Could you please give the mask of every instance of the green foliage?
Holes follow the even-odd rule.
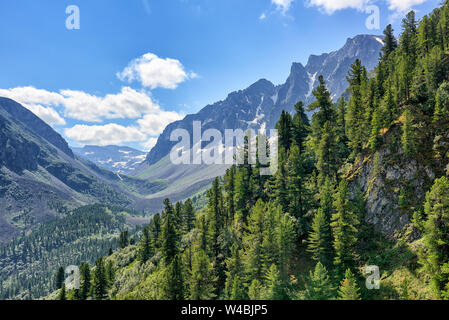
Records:
[[[421,255],[420,260],[428,274],[431,275],[433,292],[439,297],[449,298],[449,248],[449,242],[448,238],[449,230],[449,180],[446,176],[436,180],[434,185],[426,197],[425,212],[427,219],[424,226],[424,242],[426,249]]]
[[[310,276],[308,278],[306,286],[305,296],[304,296],[306,300],[330,300],[335,298],[335,290],[331,282],[331,280],[325,267],[319,262],[318,262],[315,268],[314,272],[310,272]]]
[[[360,300],[360,296],[359,289],[357,285],[356,280],[353,274],[350,269],[347,269],[339,290],[339,300]]]

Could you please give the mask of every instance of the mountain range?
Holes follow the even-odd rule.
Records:
[[[111,146],[85,146],[82,148],[72,148],[73,152],[79,156],[88,160],[110,171],[122,174],[129,174],[135,170],[146,158],[146,153],[130,147],[109,145]]]
[[[294,105],[299,101],[303,101],[306,106],[314,101],[313,91],[318,84],[318,76],[322,74],[335,102],[344,93],[348,86],[346,78],[351,65],[359,58],[368,70],[373,70],[377,64],[383,43],[381,36],[371,35],[358,35],[353,38],[349,38],[341,49],[333,52],[320,55],[311,55],[305,67],[300,63],[292,63],[290,74],[284,84],[276,85],[265,79],[261,79],[245,89],[230,93],[226,99],[207,106],[195,114],[187,116],[182,120],[169,124],[159,138],[156,145],[149,153],[145,161],[131,175],[144,179],[163,179],[168,181],[169,188],[149,197],[158,199],[169,197],[176,201],[181,200],[202,190],[216,177],[223,174],[229,166],[223,165],[173,165],[169,158],[169,153],[176,143],[170,141],[170,134],[177,129],[186,129],[193,138],[193,121],[200,121],[202,125],[202,130],[217,129],[223,134],[226,129],[238,129],[249,130],[270,129],[274,128],[283,109],[294,115]]]

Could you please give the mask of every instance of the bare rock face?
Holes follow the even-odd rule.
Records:
[[[416,240],[419,236],[418,232],[412,228],[411,219],[414,211],[424,203],[426,194],[435,178],[435,174],[429,163],[421,163],[415,159],[408,158],[403,155],[398,144],[394,140],[394,134],[390,134],[383,146],[375,153],[359,159],[348,175],[352,189],[359,187],[364,192],[366,201],[366,209],[365,220],[374,226],[375,230],[382,233],[390,238],[398,238],[413,229],[413,233],[407,235],[409,240]],[[401,193],[405,200],[401,201]]]

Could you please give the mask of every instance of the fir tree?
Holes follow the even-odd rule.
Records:
[[[64,283],[63,283],[61,287],[60,292],[58,296],[58,300],[67,300],[67,296],[66,287]]]
[[[286,295],[283,286],[280,273],[278,269],[275,264],[272,264],[268,271],[266,275],[266,284],[267,286],[265,295],[265,299],[268,300],[282,300],[286,298]]]
[[[391,24],[389,24],[384,31],[384,40],[383,38],[384,45],[382,49],[383,55],[384,57],[388,57],[392,52],[396,50],[397,46],[398,46],[397,41],[394,35],[394,31]]]
[[[357,216],[353,210],[348,198],[348,183],[346,180],[342,180],[339,185],[335,198],[334,204],[335,208],[335,212],[332,217],[332,223],[331,223],[334,240],[335,260],[333,261],[342,275],[347,268],[353,268],[355,264],[355,248],[358,238],[357,236],[358,232],[357,227],[359,223]]]
[[[356,280],[353,274],[350,269],[347,269],[339,290],[339,300],[352,300],[352,301],[361,299],[360,296],[359,289],[357,285]]]
[[[90,294],[91,290],[91,272],[90,267],[88,263],[82,263],[80,266],[80,299],[82,300],[86,300]]]
[[[335,290],[332,284],[326,268],[319,262],[318,262],[315,268],[314,272],[311,272],[306,285],[305,298],[307,300],[329,300],[334,299],[335,295]]]
[[[161,237],[162,237],[162,250],[163,259],[165,266],[169,266],[178,252],[178,236],[175,223],[174,210],[172,205],[169,200],[170,199],[165,199],[164,202],[165,209],[164,210],[164,219]]]
[[[107,289],[108,285],[107,280],[105,267],[104,262],[104,258],[100,258],[96,260],[93,281],[93,297],[97,300],[102,300],[106,298],[107,294]]]
[[[208,300],[212,299],[216,297],[215,290],[216,292],[215,285],[217,280],[218,280],[214,273],[213,265],[206,253],[202,250],[196,251],[192,260],[192,269],[190,279],[190,300]]]
[[[61,289],[65,279],[65,272],[63,267],[59,267],[55,277],[55,281],[56,289]]]
[[[446,176],[436,180],[430,192],[427,193],[425,207],[425,213],[427,217],[424,227],[424,242],[426,250],[420,253],[420,260],[428,274],[431,276],[432,284],[431,282],[433,293],[439,298],[449,298],[449,241],[448,237],[449,233],[449,180]]]

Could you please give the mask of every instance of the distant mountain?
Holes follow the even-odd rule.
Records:
[[[192,133],[192,127],[193,121],[201,121],[203,130],[212,129],[217,129],[223,133],[225,129],[235,129],[239,128],[245,130],[252,128],[256,130],[263,127],[268,129],[274,128],[283,109],[294,114],[294,106],[298,101],[302,101],[307,105],[313,102],[314,98],[312,94],[313,89],[318,85],[318,76],[322,74],[334,99],[339,98],[348,87],[346,77],[350,67],[358,57],[368,70],[375,69],[383,44],[381,36],[369,35],[359,35],[353,38],[349,38],[344,46],[338,51],[323,54],[318,56],[311,55],[306,66],[299,63],[293,63],[291,69],[289,77],[284,84],[276,86],[266,79],[261,79],[246,89],[229,94],[225,100],[207,106],[196,114],[187,116],[183,120],[175,122],[167,126],[155,145],[146,158],[147,165],[153,165],[165,157],[176,143],[170,141],[170,135],[173,130],[180,128],[185,129]]]
[[[217,129],[223,134],[225,129],[246,129],[274,128],[283,109],[294,114],[294,106],[298,101],[302,101],[307,105],[315,101],[312,92],[318,84],[318,76],[322,74],[335,101],[343,94],[348,86],[346,79],[350,67],[358,57],[369,70],[373,70],[377,64],[383,43],[381,36],[369,35],[360,35],[353,38],[348,39],[345,45],[338,51],[310,57],[306,66],[293,62],[289,76],[285,83],[277,86],[265,79],[260,80],[243,90],[231,93],[225,100],[207,106],[196,114],[187,116],[182,120],[168,125],[147,157],[145,162],[137,168],[133,175],[143,179],[163,179],[168,181],[169,187],[148,197],[161,202],[164,197],[169,197],[174,201],[182,200],[205,189],[215,177],[223,175],[228,166],[184,165],[177,166],[170,162],[169,153],[176,143],[170,141],[170,133],[179,128],[186,129],[192,138],[193,121],[201,121],[203,132],[208,129]]]
[[[6,98],[0,98],[0,243],[26,233],[41,223],[66,215],[70,210],[86,204],[98,203],[128,207],[132,207],[136,204],[140,213],[144,209],[156,205],[145,199],[145,196],[160,191],[166,187],[166,182],[159,180],[154,182],[130,177],[102,169],[93,163],[75,156],[64,139],[40,119],[18,103]]]
[[[92,162],[105,169],[122,174],[128,174],[134,171],[146,158],[146,153],[129,147],[112,146],[86,146],[82,148],[72,148],[73,152],[79,156]]]

